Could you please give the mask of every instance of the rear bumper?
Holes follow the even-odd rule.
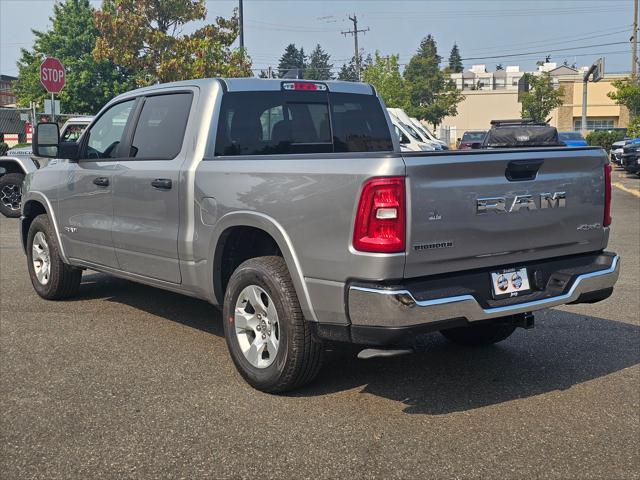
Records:
[[[617,255],[609,253],[590,256],[591,269],[584,266],[563,268],[550,275],[540,291],[514,299],[509,299],[503,302],[492,301],[493,306],[486,306],[487,301],[478,299],[472,294],[441,296],[424,300],[415,299],[423,293],[407,288],[391,288],[366,286],[353,284],[348,289],[348,312],[352,327],[376,327],[401,328],[424,327],[430,325],[437,327],[448,328],[448,320],[456,320],[468,323],[483,321],[525,313],[570,303],[594,302],[608,297],[618,278],[620,265],[620,260]]]

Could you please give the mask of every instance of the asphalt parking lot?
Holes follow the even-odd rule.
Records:
[[[313,385],[287,396],[271,396],[253,390],[240,379],[228,357],[218,310],[207,303],[87,271],[78,299],[57,303],[41,300],[32,289],[18,238],[18,221],[0,218],[0,478],[189,478],[200,477],[359,478],[526,477],[581,478],[640,478],[640,288],[638,284],[640,248],[640,180],[617,170],[614,175],[614,226],[609,248],[622,256],[622,273],[614,296],[599,304],[564,307],[536,315],[536,329],[519,331],[499,346],[478,350],[455,347],[436,334],[427,338],[422,352],[392,359],[357,360],[353,351],[331,353],[319,378]]]

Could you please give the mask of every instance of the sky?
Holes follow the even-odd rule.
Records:
[[[408,62],[423,37],[430,33],[435,37],[440,55],[446,59],[454,42],[459,46],[466,69],[473,64],[484,64],[492,71],[497,64],[518,65],[525,70],[534,70],[536,61],[551,54],[551,61],[589,65],[600,56],[606,57],[606,72],[629,72],[631,67],[631,50],[629,42],[632,26],[633,0],[424,0],[403,1],[291,0],[286,1],[258,0],[244,0],[245,45],[256,69],[277,66],[278,60],[287,44],[294,43],[310,52],[318,42],[331,56],[336,70],[354,54],[353,36],[340,34],[354,26],[347,16],[355,14],[358,19],[358,29],[370,29],[359,37],[360,46],[367,54],[379,50],[383,55],[400,54],[400,64]],[[46,30],[51,23],[49,18],[53,10],[53,0],[0,0],[0,74],[17,75],[16,62],[20,55],[20,48],[31,48],[33,41],[31,29]],[[207,20],[211,21],[217,16],[230,16],[238,0],[209,0]],[[184,28],[187,32],[201,25],[194,24]],[[102,2],[95,0],[93,4],[97,9]]]

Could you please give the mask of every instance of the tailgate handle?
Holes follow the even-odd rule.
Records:
[[[505,177],[510,181],[520,181],[533,180],[537,177],[537,172],[544,162],[544,160],[518,160],[514,161],[510,161],[507,165],[505,172]]]

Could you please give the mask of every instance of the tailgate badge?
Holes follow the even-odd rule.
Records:
[[[435,210],[429,215],[428,220],[431,221],[437,221],[442,219],[442,217],[437,210]]]

